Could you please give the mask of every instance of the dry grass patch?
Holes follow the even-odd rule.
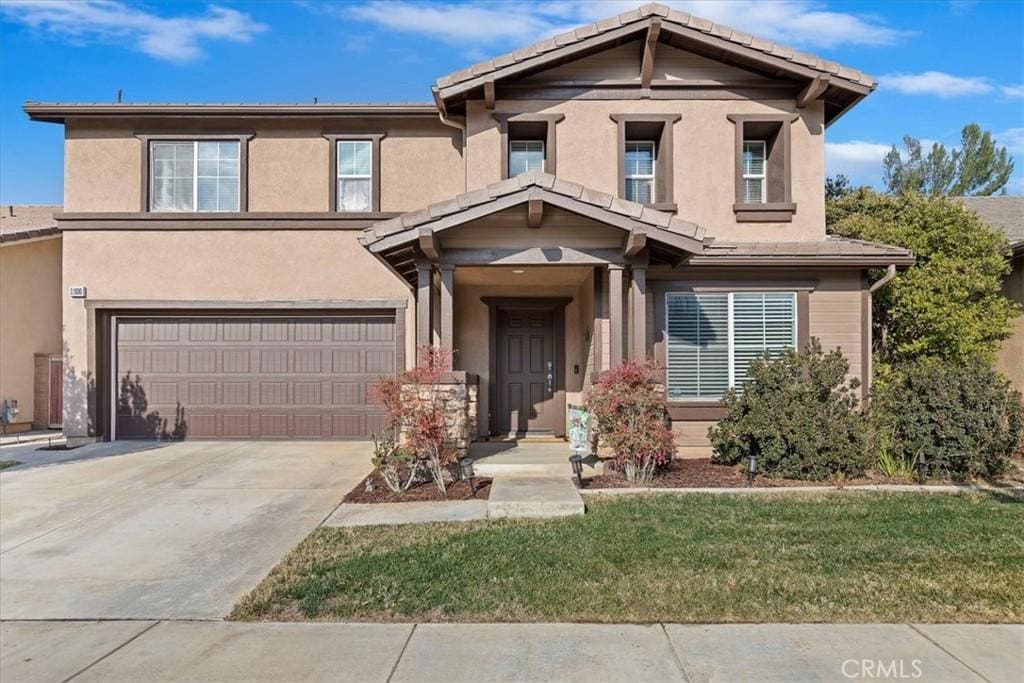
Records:
[[[586,516],[547,521],[486,521],[473,523],[318,529],[299,545],[230,615],[236,620],[277,620],[684,622],[1020,622],[1024,611],[1024,497],[1008,494],[887,494],[852,492],[840,495],[648,496],[591,501]]]

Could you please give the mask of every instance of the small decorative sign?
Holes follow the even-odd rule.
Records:
[[[85,286],[77,285],[79,286],[69,286],[68,293],[70,298],[86,298],[86,290]]]
[[[571,450],[575,453],[589,455],[591,451],[590,436],[590,424],[591,414],[584,407],[580,406],[568,405],[568,426],[567,433]]]

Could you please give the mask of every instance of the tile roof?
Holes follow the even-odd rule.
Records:
[[[59,232],[54,215],[62,210],[60,205],[7,205],[0,208],[0,242],[4,243],[53,235]]]
[[[990,196],[988,197],[963,197],[957,198],[963,205],[977,214],[981,220],[990,226],[1004,232],[1012,246],[1018,246],[1024,244],[1024,196]]]
[[[858,70],[760,38],[656,3],[649,3],[640,7],[541,41],[517,50],[471,66],[439,78],[436,83],[437,88],[447,88],[526,60],[555,49],[580,42],[584,40],[654,16],[659,16],[672,23],[721,38],[741,47],[750,49],[857,84],[870,88],[875,87],[875,79]]]
[[[649,207],[586,188],[579,184],[560,179],[553,175],[537,171],[531,171],[428,206],[376,224],[365,230],[361,240],[363,244],[369,246],[386,237],[460,212],[471,207],[531,188],[537,188],[581,202],[646,225],[652,229],[651,236],[657,238],[657,230],[700,241],[704,239],[705,229],[695,224]]]
[[[900,247],[835,236],[828,236],[822,240],[792,241],[734,241],[716,240],[705,246],[703,260],[757,258],[769,259],[796,258],[826,258],[877,259],[894,263],[913,263],[914,256],[911,251]]]

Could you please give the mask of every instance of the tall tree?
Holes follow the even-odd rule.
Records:
[[[826,205],[826,221],[830,233],[909,248],[916,254],[917,262],[874,296],[875,353],[881,362],[892,366],[926,357],[960,361],[975,356],[992,357],[1001,341],[1009,335],[1011,318],[1019,314],[1019,306],[1001,294],[1002,279],[1009,273],[1006,236],[982,223],[978,216],[953,199],[912,194],[899,196],[879,194],[864,187]]]
[[[830,201],[838,199],[849,194],[854,190],[848,178],[845,174],[837,174],[835,177],[829,176],[825,178],[825,197],[826,201]]]
[[[884,180],[888,193],[914,192],[931,196],[989,196],[1005,188],[1014,170],[1014,162],[1004,146],[999,146],[989,131],[983,131],[978,124],[971,123],[963,128],[960,147],[949,150],[941,143],[934,143],[928,153],[924,155],[920,141],[908,135],[903,137],[903,153],[894,145],[884,158]]]

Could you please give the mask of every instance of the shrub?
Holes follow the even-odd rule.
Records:
[[[1019,393],[980,357],[959,363],[924,360],[901,367],[872,392],[872,417],[878,429],[892,433],[895,454],[905,459],[921,458],[926,475],[957,478],[990,477],[1001,473],[1020,443],[1024,429],[1024,411]]]
[[[586,398],[586,405],[596,420],[599,442],[611,450],[615,466],[629,481],[640,484],[649,483],[657,468],[668,464],[675,455],[675,447],[672,432],[668,425],[666,398],[657,368],[652,361],[634,361],[624,363],[601,374]]]
[[[424,347],[420,353],[420,362],[416,367],[393,377],[381,378],[374,386],[372,395],[385,409],[390,439],[397,441],[411,456],[410,483],[421,465],[426,467],[441,493],[446,493],[446,481],[451,475],[449,470],[457,454],[448,441],[447,418],[441,392],[440,381],[445,371],[452,367],[450,354],[435,347]]]
[[[745,465],[750,454],[757,457],[760,470],[770,475],[803,479],[822,479],[832,476],[858,475],[866,469],[865,419],[858,409],[857,389],[860,383],[855,379],[847,379],[849,364],[838,349],[825,353],[817,339],[813,339],[803,351],[788,350],[772,359],[763,357],[750,364],[750,379],[741,390],[730,390],[725,397],[727,415],[708,432],[715,451],[714,460],[719,463]]]

